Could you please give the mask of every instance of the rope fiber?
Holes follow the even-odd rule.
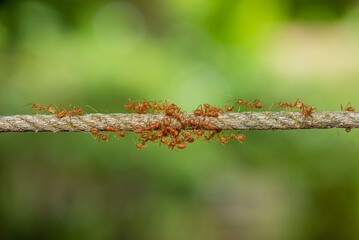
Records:
[[[359,127],[359,112],[339,111],[334,111],[312,112],[310,116],[306,118],[301,112],[290,112],[283,111],[279,112],[251,112],[229,113],[222,114],[218,117],[208,117],[196,116],[193,114],[184,114],[185,118],[211,122],[219,130],[274,130],[279,129],[283,130],[292,129],[312,129],[343,128],[350,129]],[[0,132],[90,132],[92,128],[100,131],[104,131],[106,126],[117,126],[120,130],[131,131],[139,127],[146,127],[147,124],[153,123],[167,116],[163,114],[140,114],[136,113],[128,114],[117,113],[115,114],[87,114],[71,116],[67,116],[60,118],[54,115],[24,115],[0,116]],[[175,118],[167,117],[168,119],[172,119],[171,125],[185,129],[192,129],[188,125],[182,126]]]

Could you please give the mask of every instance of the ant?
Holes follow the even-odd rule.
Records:
[[[302,113],[305,117],[309,117],[308,116],[312,117],[311,114],[311,112],[315,109],[317,109],[312,107],[308,105],[307,105]]]
[[[121,137],[125,137],[127,135],[117,127],[105,126],[105,130],[109,132],[115,132],[117,138]]]
[[[356,110],[352,107],[352,105],[350,101],[349,101],[345,107],[344,109],[342,105],[341,106],[341,110],[344,111],[351,111],[351,112]]]
[[[253,103],[247,101],[242,99],[236,98],[232,96],[230,96],[234,98],[235,102],[235,104],[238,104],[239,106],[238,113],[240,110],[240,105],[244,105],[246,108],[246,112],[248,107],[252,109],[253,112],[254,108],[261,109],[263,109],[264,111],[263,103],[261,99],[255,99],[253,102]],[[228,104],[229,100],[227,103]],[[231,101],[233,101],[232,99]]]
[[[75,116],[75,114],[88,114],[85,111],[80,108],[76,109],[74,106],[70,105],[70,109],[69,111],[65,108],[64,104],[61,104],[58,112],[57,111],[57,116],[58,118],[62,118],[67,115],[69,115],[71,118],[71,115]],[[84,106],[87,107],[88,107],[97,112],[95,109],[88,105]],[[62,106],[62,110],[61,108]]]
[[[218,137],[219,139],[223,146],[224,145],[225,147],[225,143],[226,143],[231,139],[235,138],[242,144],[245,139],[245,135],[241,134],[237,135],[233,134],[233,131],[230,136],[229,134],[227,137],[220,137],[218,134]]]
[[[105,134],[101,132],[96,129],[92,128],[94,129],[91,129],[91,132],[94,136],[95,134],[99,144],[100,140],[101,139],[105,141],[108,141],[108,136]]]
[[[280,102],[278,104],[278,108],[283,107],[287,108],[286,109],[287,111],[288,106],[291,110],[293,107],[297,107],[300,108],[304,105],[301,101],[300,103],[300,99],[299,97],[293,105],[292,103]]]
[[[32,104],[32,105],[31,109],[34,110],[42,111],[46,110],[50,113],[52,114],[56,114],[57,112],[55,108],[51,106],[55,106],[57,108],[55,104],[51,104],[47,107],[41,106],[43,105],[30,103],[25,105],[24,105],[23,109],[24,108],[27,106]]]

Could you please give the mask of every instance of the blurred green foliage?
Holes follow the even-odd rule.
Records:
[[[321,110],[338,110],[350,100],[356,108],[358,103],[359,51],[359,6],[355,0],[202,0],[110,1],[104,0],[86,1],[82,0],[12,1],[0,1],[0,115],[27,114],[29,110],[19,111],[26,103],[90,105],[99,111],[124,112],[123,104],[129,99],[169,99],[190,112],[201,103],[223,105],[232,95],[252,100],[260,97],[267,106],[279,101],[294,101],[299,97]],[[224,147],[219,143],[196,143],[179,152],[171,151],[153,144],[138,152],[130,138],[98,143],[89,134],[69,133],[0,133],[0,239],[262,239],[357,239],[359,234],[359,147],[358,132],[354,129],[349,135],[342,130],[305,130],[299,131],[252,131],[246,133],[247,139],[243,145],[233,142]]]

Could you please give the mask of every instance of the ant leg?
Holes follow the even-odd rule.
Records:
[[[57,109],[59,110],[63,110],[63,109],[67,111],[67,109],[66,109],[64,104],[61,104],[59,108]]]
[[[269,108],[268,111],[270,111],[274,104],[274,101]]]
[[[87,107],[95,111],[95,112],[99,112],[98,111],[89,105],[86,105],[81,108],[83,108]],[[86,111],[85,113],[87,114]]]
[[[266,111],[262,100],[260,98],[259,101],[261,104],[264,112],[265,111]],[[273,104],[272,103],[272,105],[273,105]]]
[[[25,105],[21,108],[20,112],[21,111],[25,108],[30,105],[35,105],[33,103],[29,103]]]

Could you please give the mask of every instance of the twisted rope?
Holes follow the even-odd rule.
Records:
[[[184,116],[189,119],[193,118],[199,121],[209,121],[219,129],[224,130],[254,130],[295,129],[315,129],[338,128],[359,128],[359,112],[340,111],[326,112],[313,112],[310,117],[305,117],[299,112],[283,112],[253,112],[227,113],[223,114],[216,118],[212,117],[205,118],[203,117],[197,117],[192,114],[185,114]],[[94,128],[101,131],[105,130],[105,126],[116,126],[122,130],[131,131],[139,127],[145,127],[148,123],[157,121],[166,116],[162,114],[120,114],[88,114],[72,116],[66,116],[62,118],[58,118],[54,115],[26,115],[0,116],[0,132],[88,132]],[[182,127],[175,118],[171,122],[172,126]],[[190,129],[187,125],[182,129]]]

